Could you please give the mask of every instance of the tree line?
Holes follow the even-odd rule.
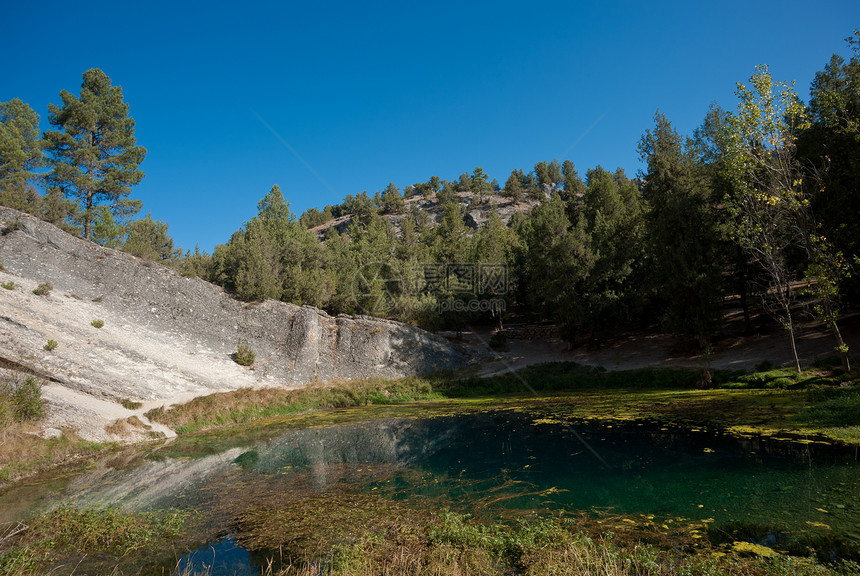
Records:
[[[142,207],[127,194],[143,175],[138,168],[146,152],[134,143],[133,124],[120,92],[100,70],[85,73],[80,99],[62,91],[63,106],[50,108],[51,129],[38,138],[38,116],[19,100],[1,104],[0,202],[36,213],[98,243],[124,248],[222,286],[244,300],[276,299],[321,307],[331,312],[391,317],[434,329],[460,326],[467,321],[498,321],[512,311],[557,325],[563,337],[573,343],[590,341],[609,328],[657,325],[706,350],[723,322],[723,305],[729,295],[737,298],[750,331],[752,314],[765,311],[789,332],[793,351],[798,298],[804,296],[813,314],[832,331],[836,348],[848,370],[847,349],[838,328],[841,307],[857,303],[860,283],[850,274],[860,261],[860,33],[854,33],[848,62],[836,54],[814,78],[808,104],[802,103],[792,85],[775,81],[763,66],[745,83],[737,84],[738,110],[727,111],[713,104],[694,133],[682,136],[659,110],[638,145],[645,167],[635,180],[597,166],[580,176],[571,160],[539,162],[532,171],[513,170],[503,186],[478,167],[448,181],[435,176],[400,190],[392,183],[379,193],[350,195],[340,204],[295,214],[277,185],[259,201],[258,213],[212,252],[176,253],[164,223],[147,219],[127,220]],[[42,196],[32,187],[36,169],[45,166]],[[478,227],[466,217],[477,208],[487,217]],[[348,219],[326,229],[321,239],[316,228],[348,215]],[[506,223],[499,208],[516,206]],[[464,304],[493,302],[486,307]],[[426,202],[408,201],[418,195]]]

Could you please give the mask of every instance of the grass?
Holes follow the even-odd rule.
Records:
[[[7,380],[0,382],[0,485],[55,466],[59,463],[103,451],[109,446],[84,441],[71,431],[62,431],[59,436],[52,438],[43,438],[38,435],[40,431],[38,424],[44,413],[44,405],[41,395],[42,382],[32,376],[26,376],[20,381]]]
[[[120,401],[120,403],[123,407],[129,410],[136,410],[142,407],[144,405],[140,402],[134,401],[125,398]]]
[[[375,404],[396,404],[420,400],[439,399],[443,396],[434,390],[430,379],[421,377],[409,377],[393,381],[381,379],[329,383],[328,385],[312,384],[300,390],[288,390],[275,388],[259,389],[243,389],[196,398],[186,404],[166,410],[162,407],[151,410],[146,413],[148,419],[172,426],[178,433],[183,434],[234,424],[243,424],[266,418],[292,415],[313,410]]]
[[[712,545],[705,539],[679,538],[672,545],[663,547],[650,543],[645,531],[643,539],[600,529],[600,534],[577,517],[536,517],[486,523],[450,511],[428,516],[393,503],[374,514],[371,524],[358,524],[359,515],[340,523],[345,503],[336,503],[325,527],[341,529],[326,533],[323,545],[316,537],[306,538],[304,515],[287,513],[270,536],[268,549],[259,548],[240,532],[236,539],[265,566],[260,573],[267,576],[359,576],[408,574],[413,576],[521,574],[525,576],[579,575],[630,576],[711,575],[752,576],[845,576],[856,573],[860,565],[850,561],[827,565],[810,558],[788,556],[752,546]],[[156,513],[128,513],[115,508],[80,508],[64,505],[35,517],[27,527],[6,538],[0,537],[0,576],[54,573],[59,569],[75,567],[74,573],[137,574],[148,564],[158,574],[151,557],[161,555],[187,532],[189,514],[173,510]],[[186,568],[181,576],[209,575],[211,567],[196,571]],[[295,516],[299,521],[294,532],[282,522]],[[278,517],[278,510],[269,510],[270,517]]]
[[[80,557],[79,567],[84,560],[89,560],[89,565],[83,567],[97,570],[89,573],[117,573],[115,569],[99,569],[99,559],[105,559],[116,566],[116,559],[136,555],[144,558],[162,549],[181,536],[189,513],[173,510],[147,513],[127,512],[115,507],[102,508],[96,507],[78,508],[68,504],[63,504],[52,510],[40,513],[26,524],[20,524],[0,540],[0,576],[53,573],[71,557]]]
[[[461,400],[511,397],[515,403],[539,396],[543,402],[564,403],[564,412],[569,418],[647,419],[688,424],[711,424],[743,431],[771,432],[792,429],[804,434],[821,433],[841,440],[860,443],[860,425],[856,422],[860,400],[860,388],[857,376],[832,375],[825,370],[812,371],[798,376],[785,369],[747,374],[723,371],[714,372],[712,383],[718,388],[698,389],[702,371],[694,369],[646,369],[616,372],[569,363],[555,363],[528,367],[518,372],[483,379],[474,377],[459,378],[454,373],[394,380],[374,379],[311,385],[299,390],[268,389],[256,390],[244,389],[202,397],[168,410],[159,408],[146,413],[150,419],[171,426],[179,435],[272,418],[290,416],[315,410],[353,406],[399,404],[417,401]]]
[[[441,575],[482,575],[516,574],[541,576],[599,574],[607,576],[725,575],[748,576],[818,576],[852,574],[860,567],[851,560],[827,566],[812,558],[787,556],[763,547],[735,547],[736,541],[714,546],[700,528],[682,527],[667,535],[638,521],[634,528],[621,517],[599,523],[581,516],[536,516],[487,522],[449,511],[427,515],[394,502],[385,503],[374,515],[376,503],[363,501],[371,498],[365,495],[350,506],[324,494],[280,506],[260,508],[257,515],[240,519],[236,539],[263,560],[267,550],[278,550],[289,566],[279,571],[270,567],[264,574],[305,576],[318,575],[367,576],[379,574]]]

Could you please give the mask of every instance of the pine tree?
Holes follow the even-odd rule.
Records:
[[[8,102],[0,102],[0,204],[34,213],[38,208],[38,195],[30,183],[36,176],[33,170],[44,165],[39,134],[39,115],[28,105],[16,97]]]
[[[643,194],[649,205],[647,220],[648,242],[655,283],[666,309],[663,319],[666,328],[675,333],[696,339],[702,348],[706,348],[711,335],[720,321],[719,307],[721,276],[720,260],[718,256],[719,238],[715,208],[710,200],[710,187],[695,159],[684,147],[680,137],[663,114],[657,113],[654,118],[655,127],[653,132],[649,130],[642,137],[639,147],[641,158],[648,163]]]
[[[124,101],[121,87],[112,85],[107,75],[97,68],[84,72],[80,98],[64,90],[60,94],[63,106],[49,105],[49,122],[57,130],[48,130],[44,135],[47,164],[50,170],[46,178],[49,187],[57,187],[69,198],[74,199],[81,209],[79,214],[83,237],[90,239],[97,206],[108,206],[115,217],[124,218],[137,213],[141,206],[140,201],[128,199],[132,186],[138,184],[145,175],[138,168],[145,156],[145,148],[136,145],[134,120],[129,116],[129,107]]]
[[[123,244],[123,249],[128,252],[140,257],[167,264],[171,263],[180,254],[179,250],[174,249],[174,243],[168,232],[168,227],[166,223],[160,220],[153,220],[149,213],[145,218],[133,221],[126,226],[127,236]]]

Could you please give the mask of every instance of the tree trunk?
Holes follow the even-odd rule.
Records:
[[[797,350],[795,339],[793,324],[789,316],[788,325],[788,329],[790,340],[793,357],[796,371],[799,375],[802,372]]]
[[[848,373],[851,369],[846,347],[842,338],[836,322],[834,320],[831,324],[831,329],[837,342],[837,349],[840,355],[843,372]]]

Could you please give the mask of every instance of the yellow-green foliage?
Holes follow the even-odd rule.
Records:
[[[104,325],[104,321],[100,319],[96,319],[91,322],[92,326],[98,329],[102,328]]]

